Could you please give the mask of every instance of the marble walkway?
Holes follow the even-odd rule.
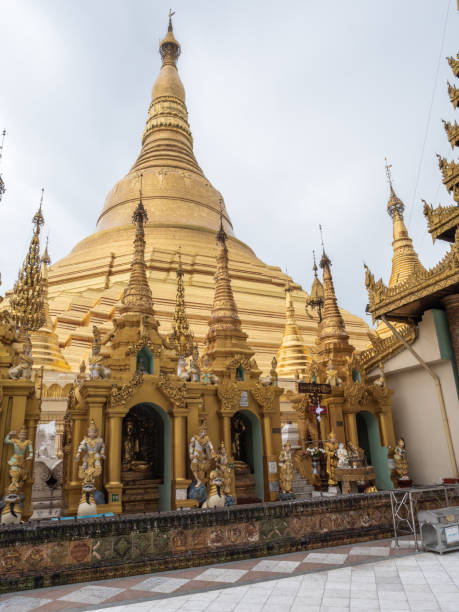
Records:
[[[154,574],[7,594],[0,596],[0,611],[19,612],[50,612],[56,610],[104,610],[114,612],[196,610],[210,612],[294,612],[372,610],[396,612],[400,610],[427,611],[433,610],[459,612],[459,553],[449,553],[442,556],[431,553],[416,552],[410,540],[404,540],[398,549],[389,539],[348,546],[293,553],[285,555]]]

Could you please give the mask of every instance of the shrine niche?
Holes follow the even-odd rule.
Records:
[[[158,510],[161,491],[164,484],[164,467],[165,431],[163,419],[158,409],[150,404],[139,404],[132,407],[123,419],[122,438],[122,469],[121,473],[123,488],[123,512],[145,512]]]
[[[234,463],[236,495],[239,503],[255,503],[263,500],[263,480],[261,428],[258,418],[249,410],[240,410],[234,414],[231,420],[231,452]]]

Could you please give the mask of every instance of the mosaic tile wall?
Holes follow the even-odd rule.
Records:
[[[386,537],[392,533],[392,519],[389,495],[384,492],[368,495],[243,506],[222,509],[182,511],[113,517],[106,519],[37,523],[29,523],[15,527],[4,527],[0,531],[0,592],[4,592],[147,573],[260,556],[264,556]],[[429,506],[441,506],[441,501],[432,499]]]

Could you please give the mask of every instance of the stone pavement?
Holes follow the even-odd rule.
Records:
[[[293,612],[372,610],[459,611],[459,553],[449,553],[442,556],[431,553],[416,553],[412,541],[404,540],[399,550],[389,541],[374,541],[361,544],[293,553],[280,556],[132,577],[7,594],[0,597],[0,611],[16,612],[66,610],[103,610],[113,612],[196,610],[210,612],[281,612],[289,610]]]

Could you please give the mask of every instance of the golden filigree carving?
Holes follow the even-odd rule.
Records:
[[[357,361],[358,361],[357,368],[367,372],[376,367],[381,361],[383,363],[405,349],[405,347],[402,342],[393,336],[389,336],[385,338],[381,338],[375,331],[368,334],[372,346],[358,354]],[[398,329],[399,332],[407,343],[412,344],[417,336],[417,327],[411,323],[410,325],[402,326]]]
[[[459,205],[443,206],[439,206],[435,208],[424,200],[421,200],[424,204],[423,212],[427,220],[429,233],[431,233],[433,240],[439,237],[450,237],[454,238],[454,232],[459,223]]]
[[[459,77],[459,52],[456,57],[457,57],[457,59],[453,57],[452,56],[447,58],[448,63],[452,70],[455,77]]]
[[[134,344],[131,344],[126,351],[126,355],[136,354],[145,347],[149,349],[153,355],[158,359],[161,355],[162,351],[162,347],[160,345],[156,344],[147,336],[143,336],[139,341]]]
[[[166,372],[160,372],[158,387],[163,393],[171,402],[175,408],[185,408],[185,401],[186,383],[173,383]]]
[[[236,384],[226,379],[222,384],[218,386],[217,391],[218,396],[221,402],[221,411],[232,414],[237,411],[238,407],[238,403],[241,391]]]
[[[136,372],[128,383],[120,387],[117,385],[113,386],[110,397],[110,401],[111,407],[115,408],[124,405],[134,392],[143,382],[143,372]]]
[[[263,408],[263,412],[269,413],[273,411],[274,407],[274,403],[276,395],[276,386],[266,386],[259,383],[255,385],[250,389],[253,396],[259,405]]]

